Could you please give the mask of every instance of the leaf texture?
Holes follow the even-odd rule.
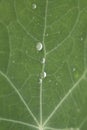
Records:
[[[87,130],[87,1],[85,0],[0,0],[0,130],[50,130]],[[38,43],[42,43],[42,49],[38,51],[36,47]]]

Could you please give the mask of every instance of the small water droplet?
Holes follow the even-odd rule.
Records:
[[[46,63],[45,62],[45,58],[42,59],[42,64]]]
[[[37,6],[34,2],[32,5],[32,9],[36,9],[37,7]]]
[[[47,75],[46,72],[42,72],[44,73],[42,74],[41,75],[42,78],[46,78]]]
[[[44,72],[43,77],[45,78],[47,76],[46,72]]]
[[[36,49],[39,51],[41,51],[43,47],[42,43],[40,42],[38,42],[36,46]]]
[[[77,71],[76,70],[76,68],[73,68],[73,72]]]

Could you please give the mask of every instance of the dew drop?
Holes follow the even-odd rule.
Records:
[[[37,6],[34,2],[32,5],[32,9],[36,9],[37,7]]]
[[[73,72],[77,71],[76,70],[76,68],[73,68]]]
[[[45,71],[43,74],[43,78],[46,78],[47,75]]]
[[[42,59],[42,64],[46,63],[45,62],[45,58]]]
[[[40,42],[38,42],[36,46],[36,49],[39,51],[41,51],[43,47],[42,43]]]
[[[46,72],[42,72],[44,73],[42,74],[41,75],[42,78],[46,78],[47,75]]]

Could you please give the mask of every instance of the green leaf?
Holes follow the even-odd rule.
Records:
[[[0,0],[0,130],[64,130],[87,130],[87,1],[85,0]]]

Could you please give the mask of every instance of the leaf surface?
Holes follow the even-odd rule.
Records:
[[[0,0],[0,129],[3,130],[37,130],[87,130],[87,1],[85,0],[47,0]],[[42,43],[43,47],[41,51],[37,51],[36,47],[38,43]],[[45,74],[45,78],[43,74]]]

